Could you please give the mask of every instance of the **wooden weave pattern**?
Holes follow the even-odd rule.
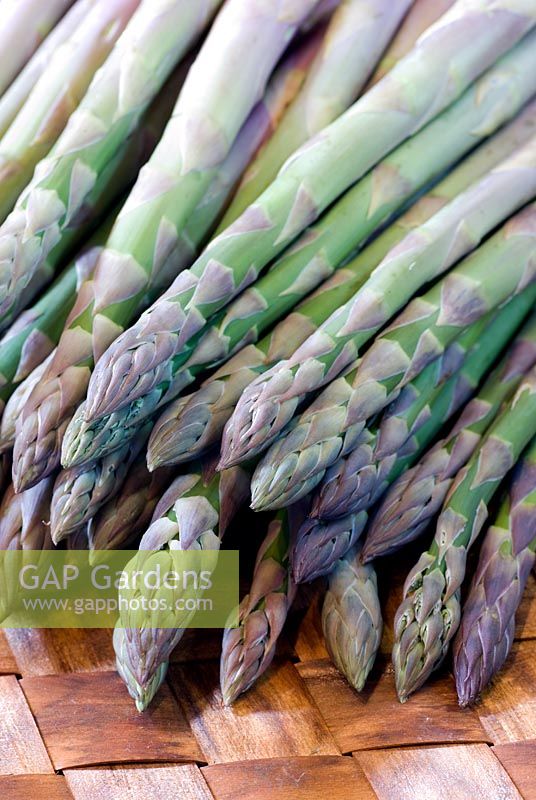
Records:
[[[536,580],[533,575],[518,620],[517,640],[506,668],[477,708],[462,711],[457,705],[453,680],[447,668],[403,707],[397,702],[388,658],[391,631],[386,631],[383,652],[365,691],[360,696],[351,690],[329,661],[321,638],[318,593],[309,587],[303,592],[274,665],[260,683],[229,710],[222,707],[218,684],[219,633],[190,632],[174,657],[167,682],[148,712],[139,715],[113,669],[113,653],[109,631],[6,631],[0,633],[0,794],[6,800],[168,800],[374,800],[536,800]],[[399,587],[395,584],[386,606],[393,607]]]

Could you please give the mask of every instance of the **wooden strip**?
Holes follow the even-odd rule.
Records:
[[[474,744],[442,747],[377,750],[356,753],[355,757],[371,783],[379,800],[414,800],[421,798],[428,800],[493,800],[523,800],[513,783],[487,745]]]
[[[448,676],[436,677],[423,689],[414,695],[404,706],[397,699],[390,665],[379,666],[363,692],[359,694],[353,690],[331,662],[324,660],[295,665],[315,700],[341,752],[346,753],[356,750],[420,744],[486,741],[487,737],[474,710],[459,708],[452,678]]]
[[[3,675],[17,674],[19,670],[15,657],[11,649],[4,630],[0,630],[0,674]]]
[[[516,639],[520,640],[529,639],[536,639],[536,579],[535,575],[531,573],[529,577],[521,605],[516,616]]]
[[[521,793],[525,800],[536,800],[536,739],[531,741],[513,743],[496,746],[493,749],[493,753],[500,761]]]
[[[350,757],[311,756],[311,757],[267,759],[210,766],[202,769],[203,774],[216,800],[327,800],[372,800],[376,797],[358,764]]]
[[[55,768],[60,769],[71,767],[128,762],[173,762],[203,760],[195,738],[169,690],[165,684],[148,711],[142,714],[138,713],[121,680],[115,673],[99,672],[29,678],[23,679],[22,686],[35,717]]]
[[[109,768],[66,770],[65,776],[75,800],[87,800],[91,798],[95,800],[147,800],[157,798],[164,800],[175,798],[182,800],[214,800],[197,766],[188,764],[179,766],[146,766],[138,768],[127,768],[113,767]]]
[[[494,744],[504,744],[510,742],[536,739],[536,640],[515,643],[509,658],[502,670],[496,678],[492,687],[484,692],[481,702],[475,707],[483,726]]]
[[[102,629],[49,629],[45,630],[33,629],[12,629],[5,631],[11,648],[16,658],[20,673],[25,677],[76,672],[107,671],[114,669],[115,663],[111,631]]]
[[[14,676],[0,677],[0,775],[31,773],[53,773],[53,768],[38,730],[18,681]]]
[[[239,761],[267,757],[288,757],[304,755],[340,755],[317,708],[292,665],[287,662],[274,664],[263,678],[230,709],[223,706],[219,685],[219,664],[215,662],[201,662],[192,669],[187,666],[175,665],[170,669],[170,683],[200,744],[203,753],[208,763]]]
[[[74,800],[63,776],[51,775],[18,775],[16,776],[0,777],[0,795],[7,800],[51,800]]]

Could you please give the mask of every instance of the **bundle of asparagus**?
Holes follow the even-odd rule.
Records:
[[[89,547],[92,563],[106,550],[140,546],[129,566],[146,567],[155,551],[170,561],[174,550],[204,552],[214,566],[232,518],[250,496],[253,509],[280,509],[259,546],[249,592],[238,607],[238,626],[224,632],[220,674],[223,701],[230,704],[268,669],[299,583],[328,575],[322,623],[330,656],[358,692],[363,688],[380,645],[383,626],[378,597],[383,565],[370,562],[405,545],[435,523],[436,533],[409,576],[395,621],[394,665],[398,694],[403,701],[440,665],[454,639],[454,670],[461,704],[472,703],[501,667],[511,646],[514,618],[535,555],[536,317],[536,5],[518,0],[164,0],[4,1],[0,40],[14,42],[0,69],[0,438],[2,484],[10,483],[0,504],[0,549],[16,550]],[[140,711],[152,701],[190,617],[139,617],[125,601],[113,636],[118,669]],[[466,559],[504,482],[506,490],[471,577]],[[462,611],[460,594],[465,577],[473,579]],[[0,602],[3,616],[9,612],[9,593]]]

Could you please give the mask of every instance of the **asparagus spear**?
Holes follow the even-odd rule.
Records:
[[[219,231],[224,230],[241,215],[275,179],[280,168],[294,151],[307,140],[342,114],[357,98],[381,55],[413,0],[373,0],[365,3],[361,0],[343,0],[332,17],[321,48],[299,93],[282,118],[277,131],[249,167],[231,204],[219,227]]]
[[[423,554],[408,576],[404,589],[404,598],[396,613],[393,658],[398,695],[402,702],[422,685],[444,658],[450,642],[458,629],[460,618],[460,588],[464,578],[467,552],[479,535],[488,513],[488,505],[501,482],[514,465],[525,447],[536,433],[536,368],[533,368],[523,381],[510,403],[489,429],[481,445],[455,479],[438,520],[435,537],[428,551]]]
[[[23,0],[4,0],[2,7],[2,27],[0,33],[0,51],[2,55],[0,70],[0,96],[4,93],[39,45],[41,41],[48,33],[73,2],[70,0]]]
[[[513,299],[493,320],[486,330],[480,347],[474,349],[459,372],[452,377],[436,395],[429,418],[420,426],[399,450],[397,458],[387,459],[367,485],[365,480],[361,496],[356,498],[356,503],[343,511],[345,516],[328,521],[311,516],[305,521],[296,538],[292,555],[294,577],[297,582],[304,582],[329,573],[332,569],[337,559],[342,557],[361,535],[367,524],[369,508],[383,493],[388,486],[407,470],[437,435],[444,423],[475,389],[478,382],[511,337],[532,306],[536,298],[536,286],[532,292],[528,291]]]
[[[289,434],[275,443],[258,466],[252,482],[252,503],[254,508],[274,508],[311,490],[322,474],[341,454],[346,437],[351,440],[369,418],[383,409],[424,367],[442,354],[445,348],[468,325],[536,281],[535,259],[536,233],[536,204],[531,204],[509,220],[504,227],[423,295],[413,300],[402,313],[374,343],[363,358],[344,376],[334,381],[300,417]]]
[[[105,458],[92,464],[60,471],[55,483],[51,501],[50,520],[52,539],[55,545],[71,534],[84,527],[105,504],[119,492],[131,466],[144,447],[151,428],[146,425],[135,439]]]
[[[474,701],[504,664],[512,645],[515,631],[515,618],[530,571],[534,564],[536,552],[536,440],[533,440],[516,469],[506,497],[501,505],[494,523],[488,530],[484,538],[476,571],[464,605],[461,625],[453,645],[455,678],[460,705],[465,706]]]
[[[350,683],[358,692],[362,690],[375,660],[381,641],[383,625],[377,585],[377,577],[373,567],[361,564],[359,548],[354,548],[338,561],[329,579],[329,584],[322,610],[322,624],[326,645],[333,662]]]
[[[296,272],[284,270],[281,274],[284,280],[293,279],[293,292],[300,283],[295,279],[308,264],[307,277],[309,281],[319,273],[317,253],[329,248],[329,261],[320,260],[320,266],[341,260],[348,255],[364,235],[378,225],[421,185],[435,175],[439,165],[450,165],[453,159],[467,151],[470,142],[475,142],[474,132],[492,131],[499,122],[505,109],[505,88],[508,96],[516,98],[515,107],[524,93],[523,88],[511,95],[513,73],[528,84],[527,60],[532,60],[536,69],[536,48],[525,43],[512,58],[517,65],[513,72],[504,62],[485,76],[459,103],[401,149],[406,155],[398,162],[398,151],[394,155],[394,162],[386,166],[386,172],[391,174],[390,166],[398,170],[407,156],[407,168],[402,169],[404,178],[396,182],[397,190],[393,192],[393,182],[389,179],[386,200],[381,203],[376,188],[384,183],[381,169],[352,190],[301,243],[290,255]],[[63,450],[64,465],[69,466],[99,457],[121,445],[127,436],[135,434],[137,424],[174,396],[190,378],[181,368],[191,351],[187,346],[182,355],[170,359],[161,383],[144,397],[102,419],[85,423],[78,419],[68,431]],[[207,347],[209,355],[213,357],[211,337],[200,334],[205,346],[191,358],[198,368],[205,362]],[[250,396],[247,390],[237,412],[246,417],[254,404],[245,400]],[[246,436],[244,446],[238,442],[244,455],[253,444]],[[214,334],[217,347],[225,347],[227,342]],[[434,154],[428,165],[422,154],[428,152]],[[434,149],[440,139],[443,144],[439,153]],[[246,321],[245,328],[251,332],[251,318]],[[485,109],[483,97],[491,102],[491,106]],[[136,341],[138,327],[130,329]],[[282,259],[278,266],[289,265],[288,260]],[[274,311],[269,307],[267,313],[268,320]],[[320,330],[322,347],[326,341]],[[355,225],[356,216],[364,222]],[[254,307],[261,315],[264,308]],[[296,388],[304,387],[297,380]],[[256,381],[251,388],[255,391]]]
[[[174,67],[200,33],[220,0],[205,0],[194,4],[186,0],[144,0],[101,70],[96,75],[83,100],[47,159],[39,165],[32,183],[19,199],[15,209],[0,230],[0,250],[3,262],[0,280],[0,312],[4,313],[11,307],[37,267],[52,251],[56,253],[63,248],[81,211],[103,187],[107,187],[111,167],[151,101],[157,94]],[[110,9],[120,2],[132,11],[140,0],[115,0]]]
[[[518,117],[469,156],[451,173],[362,251],[352,262],[341,268],[256,345],[247,346],[233,356],[194,393],[170,403],[156,423],[150,438],[147,457],[150,468],[178,463],[197,457],[219,442],[223,429],[243,391],[257,375],[264,373],[282,359],[288,358],[332,313],[349,300],[362,285],[372,270],[403,237],[420,225],[528,140],[536,131],[536,103],[532,102]]]
[[[144,453],[138,457],[130,468],[125,482],[116,495],[97,513],[88,526],[89,549],[96,551],[126,548],[140,538],[149,525],[155,509],[162,495],[172,480],[172,471],[164,468],[149,474]]]
[[[385,54],[379,63],[369,83],[369,87],[374,85],[393,69],[397,62],[412,49],[420,36],[454,5],[456,0],[415,0],[408,12]]]
[[[313,6],[316,0],[300,0],[284,13],[276,0],[264,3],[259,0],[232,0],[224,6],[189,73],[169,124],[151,159],[142,172],[114,227],[98,270],[114,275],[113,285],[108,285],[101,316],[108,329],[116,334],[142,306],[147,283],[152,276],[164,271],[162,285],[167,285],[177,271],[176,249],[181,243],[180,234],[227,156],[243,124],[261,96],[274,66],[300,21]]]
[[[128,280],[110,256],[109,248],[104,252],[92,280],[82,287],[59,343],[57,355],[44,378],[28,401],[20,427],[20,436],[14,463],[14,474],[17,487],[29,486],[59,464],[61,444],[64,432],[77,405],[83,400],[94,361],[121,329],[120,322],[130,318],[168,285],[172,276],[180,266],[189,263],[196,246],[204,239],[220,212],[249,159],[276,120],[292,89],[292,80],[297,78],[309,58],[310,45],[306,45],[290,56],[276,72],[263,101],[257,104],[239,134],[227,158],[215,170],[212,185],[191,217],[182,238],[165,266],[148,274],[145,283],[140,283],[135,269]],[[137,306],[131,292],[125,292],[125,283],[131,279],[138,282]],[[46,416],[41,413],[43,402],[49,407]],[[133,268],[129,261],[124,267]]]
[[[152,523],[142,539],[139,550],[188,549],[219,550],[221,538],[235,513],[247,497],[249,489],[249,478],[241,468],[234,468],[223,473],[215,473],[212,464],[194,466],[195,472],[176,479],[155,510]],[[147,627],[129,628],[129,610],[122,613],[114,631],[114,646],[118,671],[134,700],[139,711],[145,710],[156,693],[166,674],[169,656],[182,637],[183,629],[171,628],[159,628],[148,618]]]
[[[327,472],[323,483],[314,500],[311,514],[316,517],[329,518],[368,509],[380,498],[390,481],[389,477],[409,448],[411,462],[417,457],[413,444],[415,434],[435,416],[446,422],[472,395],[503,349],[508,344],[536,299],[536,285],[533,290],[516,297],[496,314],[488,315],[467,328],[446,350],[443,358],[424,369],[415,380],[409,383],[382,416],[377,424],[368,428],[366,439],[361,434],[359,444],[339,459]]]
[[[228,465],[239,462],[244,453],[260,452],[271,443],[290,420],[298,407],[311,393],[329,382],[356,357],[358,351],[411,297],[420,287],[443,271],[440,261],[420,258],[427,245],[426,236],[439,235],[443,224],[447,224],[451,213],[456,217],[467,200],[475,196],[469,191],[431,221],[432,231],[425,226],[420,239],[418,231],[399,244],[387,255],[370,280],[356,295],[329,318],[321,328],[304,342],[287,361],[283,361],[252,383],[239,403],[224,440],[222,463]],[[534,175],[534,168],[530,166],[531,148],[530,143],[524,149],[529,174]],[[464,228],[452,232],[453,241],[464,243]],[[511,178],[515,181],[515,155],[511,161]],[[495,178],[502,174],[499,166],[494,172]],[[448,262],[455,260],[457,254],[453,252]],[[485,178],[479,189],[485,191]],[[412,266],[415,260],[419,269]]]
[[[167,375],[169,362],[206,323],[207,319],[257,278],[261,269],[290,243],[335,200],[378,161],[457,98],[470,83],[504,52],[514,45],[536,23],[536,8],[523,14],[514,0],[462,0],[422,36],[414,49],[378,84],[337,120],[304,145],[287,163],[271,186],[225,231],[217,237],[190,269],[181,273],[167,293],[109,348],[90,384],[86,413],[89,420],[101,417],[147,395]],[[356,141],[367,142],[367,147],[355,147]]]
[[[36,83],[28,98],[0,142],[0,223],[4,221],[13,208],[21,192],[29,182],[38,162],[45,158],[61,134],[72,114],[85,94],[95,73],[106,59],[137,6],[140,0],[99,0],[85,16],[70,38],[53,53],[45,70]]]
[[[39,79],[47,67],[53,54],[69,39],[91,8],[94,0],[77,0],[46,37],[35,53],[15,79],[0,97],[0,138],[4,135],[22,107]]]
[[[220,683],[224,704],[229,706],[255,683],[268,668],[274,657],[277,643],[296,593],[296,588],[290,573],[289,550],[293,527],[300,522],[300,509],[292,508],[278,513],[277,517],[270,524],[267,535],[259,549],[249,592],[241,602],[238,610],[239,626],[224,631],[220,664]]]
[[[439,511],[455,476],[466,463],[478,446],[485,431],[497,416],[503,403],[516,389],[526,372],[536,364],[536,315],[532,315],[502,361],[491,374],[480,391],[468,404],[450,433],[430,450],[419,463],[402,475],[393,484],[372,520],[363,549],[362,557],[365,562],[395,551],[421,534]]]

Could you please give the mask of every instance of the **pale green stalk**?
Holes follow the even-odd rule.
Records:
[[[50,57],[47,65],[21,109],[0,141],[0,223],[4,222],[7,216],[12,210],[20,194],[30,181],[36,166],[49,152],[60,136],[70,118],[82,99],[96,72],[106,59],[137,6],[140,0],[97,0],[72,34]]]
[[[225,231],[212,242],[192,268],[181,273],[168,292],[110,347],[95,373],[88,392],[87,420],[99,418],[146,396],[168,373],[170,360],[203,328],[210,316],[222,308],[244,288],[254,282],[265,265],[287,246],[347,189],[399,144],[423,127],[461,95],[470,84],[501,55],[516,44],[536,23],[536,10],[520,0],[460,0],[457,4],[421,37],[415,48],[383,79],[346,112],[290,158],[270,187]]]
[[[14,465],[16,487],[28,486],[42,478],[59,464],[63,434],[76,407],[84,398],[93,364],[119,330],[118,320],[128,320],[133,314],[133,308],[140,310],[168,285],[174,273],[192,260],[196,250],[206,237],[220,213],[250,158],[275,124],[282,108],[294,90],[293,83],[298,80],[310,56],[310,42],[291,54],[276,70],[263,100],[256,105],[238,135],[228,156],[215,171],[211,186],[190,218],[181,240],[166,268],[148,275],[144,293],[139,275],[130,263],[131,273],[125,275],[109,257],[109,250],[104,252],[91,281],[86,282],[79,292],[76,304],[67,322],[59,343],[57,353],[42,381],[28,400],[19,426],[20,433]],[[126,290],[132,279],[140,291],[138,298],[139,306],[134,306],[131,293]],[[47,414],[40,413],[43,403],[47,409]]]
[[[4,135],[22,107],[39,79],[48,66],[51,58],[58,48],[64,44],[71,36],[92,7],[94,0],[76,0],[72,7],[51,31],[20,73],[0,97],[0,138]]]
[[[244,347],[203,383],[200,389],[169,404],[155,424],[148,447],[148,463],[151,469],[183,462],[200,455],[219,443],[223,430],[245,388],[258,376],[283,359],[287,358],[335,311],[350,299],[391,249],[412,230],[421,225],[444,206],[536,134],[536,103],[532,102],[518,117],[469,156],[441,182],[423,197],[354,259],[325,282],[257,344]],[[290,263],[282,256],[281,264]]]
[[[73,0],[4,0],[1,7],[2,23],[0,30],[0,53],[2,54],[0,64],[0,96],[4,93],[46,36],[69,7]]]
[[[294,297],[300,285],[299,276],[306,267],[307,285],[310,289],[315,275],[320,279],[327,269],[349,255],[360,242],[392,214],[421,187],[425,185],[516,112],[534,92],[533,72],[536,68],[536,34],[520,45],[516,50],[487,73],[453,106],[390,156],[349,192],[319,223],[309,230],[289,252],[290,262],[284,255],[277,265],[286,264],[282,279],[292,279]],[[149,386],[155,383],[154,389],[122,409],[95,421],[82,422],[77,411],[78,420],[68,430],[63,449],[63,457],[66,467],[100,457],[123,443],[125,436],[133,435],[139,422],[176,396],[184,387],[188,372],[181,369],[190,357],[200,365],[208,366],[226,343],[215,328],[211,327],[214,339],[202,332],[197,335],[208,346],[191,356],[198,342],[196,337],[174,357],[174,338],[157,338],[158,346],[166,347],[170,358],[158,368],[149,381]],[[236,413],[245,416],[244,425],[238,424],[237,446],[244,457],[256,444],[247,436],[251,423],[248,413],[256,406],[247,389]],[[137,379],[126,365],[142,336],[138,325],[130,329],[133,347],[124,357],[125,371],[118,383]],[[117,387],[117,371],[109,372],[103,365],[98,381]],[[270,320],[277,309],[258,305],[258,314]],[[239,331],[245,327],[250,336],[257,336],[250,316],[245,325],[232,326]],[[311,337],[323,354],[325,343],[322,326],[317,337]],[[264,386],[265,375],[250,385],[253,394]],[[288,404],[291,417],[297,400],[291,395]],[[307,388],[297,379],[294,389],[299,393]],[[113,346],[103,357],[101,364],[107,365]],[[146,356],[154,364],[153,347],[147,349]],[[266,374],[266,382],[270,375],[280,371],[278,367]],[[241,439],[242,426],[247,434]],[[152,310],[162,305],[158,300]],[[346,348],[342,356],[350,356]],[[137,376],[143,367],[138,364]]]
[[[0,229],[0,313],[6,313],[13,305],[41,263],[63,251],[81,214],[103,192],[110,189],[109,181],[118,158],[145,111],[177,64],[200,34],[220,0],[143,0],[113,0],[105,4],[112,17],[110,32],[119,24],[118,14],[122,7],[131,12],[139,5],[138,9],[103,66],[96,74],[85,96],[48,157],[39,163],[31,184],[21,196],[14,210]]]
[[[411,4],[413,0],[343,0],[331,18],[320,50],[313,63],[301,90],[284,115],[276,132],[249,167],[233,200],[218,229],[219,233],[237,219],[249,205],[255,201],[272,182],[287,159],[296,149],[343,113],[356,99],[401,20]]]
[[[512,218],[495,234],[424,294],[415,298],[371,346],[361,361],[357,361],[345,375],[333,381],[301,415],[288,433],[275,442],[259,464],[252,482],[252,501],[254,509],[275,508],[297,499],[316,485],[330,465],[345,451],[347,441],[351,441],[371,417],[381,411],[430,363],[441,356],[448,345],[468,326],[536,282],[536,204],[530,204]],[[359,325],[364,328],[372,322],[361,316]],[[461,241],[467,241],[465,231]]]

